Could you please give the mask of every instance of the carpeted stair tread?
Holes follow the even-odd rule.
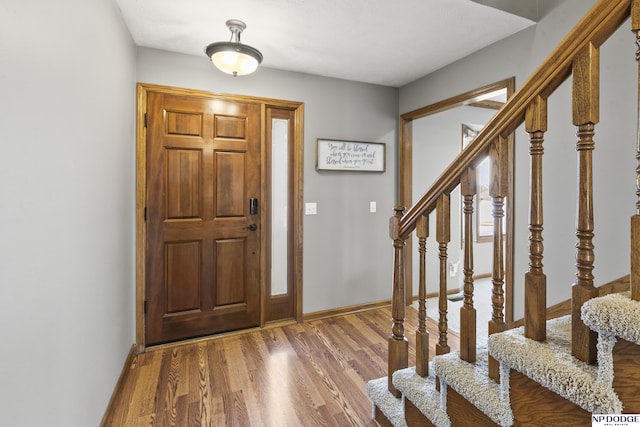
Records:
[[[436,388],[436,382],[432,367],[430,365],[428,377],[422,377],[416,373],[415,367],[412,367],[397,371],[393,375],[393,384],[401,393],[419,409],[421,413],[431,421],[437,427],[450,427],[450,420],[446,412],[446,408],[441,399],[441,394]]]
[[[598,368],[582,362],[571,355],[571,320],[570,315],[547,321],[547,341],[539,342],[526,338],[522,327],[491,335],[488,342],[490,354],[501,363],[501,371],[505,366],[514,369],[591,413],[621,413],[622,404],[608,382],[598,380]]]
[[[440,378],[441,382],[452,388],[459,394],[499,425],[504,426],[509,426],[513,424],[513,414],[510,407],[508,395],[508,390],[502,390],[500,385],[491,380],[488,375],[488,356],[486,348],[477,348],[476,364],[471,364],[460,359],[459,352],[454,352],[434,357],[432,364],[434,373]]]
[[[640,345],[640,314],[640,301],[631,300],[629,291],[624,293],[612,294],[601,297],[594,298],[584,303],[581,309],[581,317],[584,323],[593,330],[599,333],[619,337],[627,341]]]
[[[397,398],[388,391],[388,378],[387,376],[372,380],[366,383],[365,389],[367,394],[373,402],[374,407],[377,407],[393,425],[395,427],[407,427],[404,415],[404,405],[403,398]]]

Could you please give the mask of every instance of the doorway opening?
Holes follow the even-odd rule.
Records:
[[[411,206],[415,198],[419,197],[416,192],[424,191],[460,151],[472,132],[482,127],[515,91],[515,79],[513,77],[481,87],[400,115],[400,164],[399,168],[400,184],[400,206]],[[505,320],[509,325],[513,320],[513,225],[514,152],[513,133],[509,137],[508,186],[506,200],[505,224],[506,228],[505,271]],[[413,302],[412,279],[418,269],[413,267],[412,253],[417,251],[407,250],[405,255],[406,302],[409,306]],[[488,259],[492,254],[491,245],[487,245],[481,229],[476,229],[474,237],[474,252],[479,262],[484,249]],[[462,271],[455,259],[448,266],[448,275],[453,276]],[[462,241],[461,233],[453,230],[462,226],[454,221],[452,235],[458,235],[459,247]],[[459,284],[456,280],[451,293],[457,292]],[[436,275],[438,268],[426,268]],[[429,164],[433,160],[443,164]],[[406,246],[414,245],[409,239]],[[414,170],[413,164],[421,166]],[[452,194],[453,199],[461,199]],[[452,210],[456,206],[452,202]],[[452,247],[456,246],[452,240]]]

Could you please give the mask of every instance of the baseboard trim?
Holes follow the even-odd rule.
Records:
[[[492,277],[491,273],[487,273],[485,274],[480,274],[472,277],[473,281]],[[457,288],[451,288],[447,290],[447,295],[455,294],[460,293],[464,290],[459,287],[455,287]],[[425,294],[427,299],[432,298],[438,297],[439,293],[440,292],[433,292]],[[413,295],[412,300],[414,301],[418,300],[419,296],[417,295]]]
[[[618,293],[628,291],[630,288],[630,275],[627,275],[608,283],[603,285],[598,288],[599,292],[599,296],[603,296],[614,293]]]
[[[100,424],[101,427],[109,425],[107,424],[109,416],[113,412],[113,408],[115,401],[115,397],[123,394],[124,380],[126,375],[126,371],[130,368],[134,361],[134,359],[137,354],[136,350],[136,346],[134,343],[131,347],[125,361],[119,377],[111,396]]]
[[[603,296],[614,293],[628,291],[630,286],[630,274],[622,277],[598,287],[599,296]],[[547,319],[552,319],[571,314],[571,299],[569,299],[547,308]],[[512,323],[509,328],[519,327],[524,325],[524,319],[520,319]]]
[[[391,305],[391,299],[380,301],[375,302],[342,307],[338,308],[308,313],[303,315],[303,322],[305,322],[342,315],[351,314],[383,307]]]
[[[460,293],[462,289],[458,288],[447,289],[447,295],[451,295]],[[426,295],[426,299],[435,298],[439,296],[439,292],[433,292],[431,293],[427,293]],[[412,301],[416,302],[419,298],[419,296],[417,295],[412,296]]]

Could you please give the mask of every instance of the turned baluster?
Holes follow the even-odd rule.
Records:
[[[439,281],[439,322],[438,326],[439,332],[439,339],[436,345],[436,354],[439,355],[449,353],[450,349],[447,337],[448,330],[447,317],[447,246],[450,241],[450,194],[443,194],[438,199],[436,205],[436,239],[439,245],[440,272]]]
[[[476,183],[475,168],[468,168],[463,172],[460,183],[461,193],[463,197],[463,206],[464,222],[463,226],[464,238],[464,298],[463,305],[460,309],[460,355],[461,359],[470,363],[475,363],[476,359],[476,311],[473,305],[473,270],[474,266],[473,261],[473,199],[476,193]]]
[[[546,337],[546,276],[543,271],[543,208],[542,170],[544,134],[547,130],[547,100],[538,95],[528,107],[525,114],[526,130],[530,136],[530,181],[529,246],[529,269],[525,276],[525,337],[539,341],[544,341]]]
[[[577,242],[576,247],[576,282],[572,288],[572,355],[588,364],[595,364],[597,355],[596,347],[597,335],[581,321],[581,306],[588,300],[599,295],[593,283],[594,253],[593,239],[594,235],[593,200],[593,158],[595,125],[599,120],[599,49],[590,43],[576,57],[573,64],[573,123],[577,126],[578,190],[576,229]]]
[[[389,345],[388,374],[388,390],[396,397],[401,397],[401,393],[392,385],[392,376],[395,371],[408,367],[408,341],[404,334],[405,306],[405,302],[404,249],[406,240],[400,236],[400,221],[404,213],[405,207],[394,207],[395,215],[390,218],[389,228],[390,232],[390,236],[393,240],[394,252],[393,283],[392,306],[392,330],[388,340]]]
[[[636,158],[638,162],[636,169],[636,213],[631,218],[631,260],[631,268],[630,283],[631,297],[633,300],[640,301],[640,1],[633,1],[631,9],[631,20],[632,30],[636,37],[636,60],[639,65],[638,106],[637,137],[636,146]]]
[[[504,246],[505,242],[503,230],[505,196],[508,188],[508,147],[506,138],[500,137],[492,144],[490,153],[491,165],[491,179],[489,191],[493,201],[493,260],[492,283],[492,317],[488,324],[488,335],[507,330],[504,320],[504,259],[505,255]],[[496,381],[500,381],[499,364],[493,357],[489,356],[488,365],[489,377]]]
[[[416,226],[416,233],[418,238],[419,254],[419,286],[418,303],[419,307],[418,312],[418,329],[416,332],[416,373],[424,377],[428,376],[429,370],[428,364],[429,360],[429,334],[426,328],[426,242],[429,232],[429,223],[428,216],[422,215],[418,220]]]

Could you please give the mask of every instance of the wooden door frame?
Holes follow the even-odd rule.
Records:
[[[507,89],[507,100],[515,91],[515,76],[452,97],[417,109],[400,115],[399,132],[399,205],[408,207],[413,205],[412,195],[413,189],[412,183],[413,173],[412,165],[413,159],[413,121],[431,115],[461,106],[476,105],[482,100],[484,96],[500,89]],[[506,208],[506,226],[507,230],[505,256],[505,324],[510,325],[513,321],[513,278],[514,200],[514,161],[515,157],[514,146],[515,137],[513,132],[508,138],[508,178]],[[405,250],[405,264],[406,304],[410,305],[413,301],[412,270],[412,254],[411,250]],[[405,246],[411,248],[411,237],[409,237]]]
[[[303,129],[304,104],[300,102],[236,95],[217,94],[205,91],[142,83],[137,83],[136,140],[136,293],[135,302],[136,324],[136,353],[142,353],[146,350],[145,329],[146,261],[146,246],[147,230],[145,218],[146,201],[147,149],[147,136],[145,120],[147,109],[147,94],[151,91],[177,95],[221,98],[230,101],[257,103],[261,105],[261,163],[266,164],[266,152],[265,145],[267,140],[265,120],[267,108],[279,109],[292,111],[294,119],[293,140],[292,146],[294,151],[291,161],[290,168],[292,175],[290,188],[293,194],[292,219],[293,244],[291,260],[293,264],[292,272],[295,291],[295,321],[302,321],[302,290],[303,202]],[[261,255],[260,260],[260,292],[261,322],[260,326],[264,326],[264,318],[266,299],[266,264],[267,244],[266,233],[261,233],[260,242]],[[267,187],[267,168],[262,167],[261,172],[261,199],[266,201]],[[265,209],[260,209],[261,222],[265,224]]]

